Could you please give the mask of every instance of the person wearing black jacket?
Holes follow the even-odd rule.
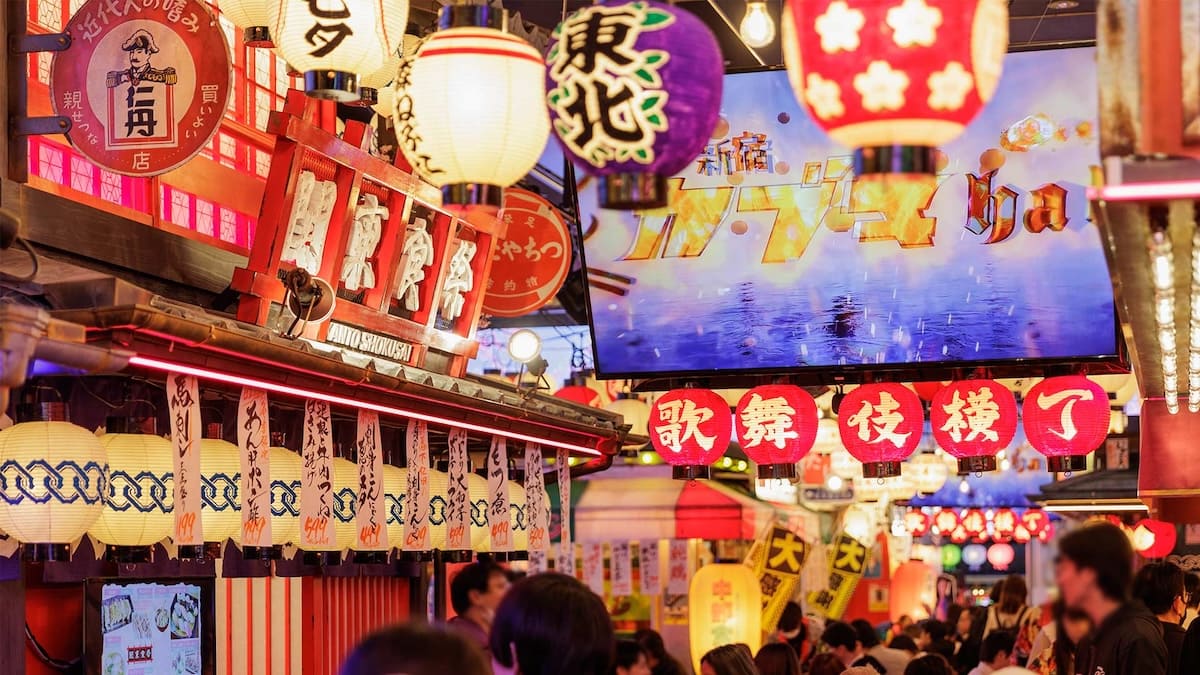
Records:
[[[1167,675],[1168,657],[1160,622],[1143,604],[1129,600],[1133,571],[1134,554],[1129,540],[1121,530],[1111,523],[1101,522],[1076,529],[1061,538],[1055,568],[1056,580],[1066,606],[1080,609],[1090,616],[1096,629],[1081,642],[1075,661],[1075,675]]]
[[[1146,564],[1138,573],[1134,582],[1133,596],[1142,602],[1159,619],[1168,653],[1168,675],[1181,675],[1180,664],[1180,657],[1185,637],[1185,630],[1180,626],[1186,607],[1184,584],[1184,572],[1178,565],[1168,562]]]

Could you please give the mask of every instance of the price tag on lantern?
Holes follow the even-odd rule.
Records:
[[[201,421],[198,383],[195,377],[170,372],[167,379],[167,393],[171,423],[171,432],[174,478],[174,540],[177,545],[189,545],[194,546],[203,544],[203,531],[201,517],[201,476],[199,443],[201,435]]]
[[[360,410],[358,416],[356,449],[357,453],[358,485],[356,507],[356,528],[358,532],[357,550],[385,550],[389,549],[386,527],[386,514],[383,484],[383,455],[380,446],[378,413]]]
[[[429,517],[430,507],[430,459],[427,426],[425,422],[411,419],[408,424],[407,437],[408,443],[407,504],[410,508],[405,513],[404,550],[427,551],[431,546],[431,537]]]
[[[513,550],[511,526],[512,520],[508,490],[508,460],[506,439],[499,437],[493,437],[488,456],[487,478],[489,495],[488,516],[492,552],[509,552]]]
[[[327,402],[316,400],[306,400],[305,405],[302,457],[303,463],[301,486],[301,548],[315,551],[336,549],[333,519],[333,449],[330,410]]]
[[[559,450],[556,456],[557,478],[559,490],[560,516],[560,546],[556,568],[563,573],[574,576],[575,571],[575,558],[574,543],[572,539],[571,479],[570,472],[569,453],[564,450]]]
[[[526,516],[528,520],[528,550],[543,552],[548,549],[548,528],[546,513],[544,478],[542,470],[542,451],[539,445],[532,443],[527,443],[525,456],[526,464],[525,484],[526,492]]]
[[[469,504],[467,432],[461,429],[451,429],[448,435],[449,457],[449,482],[446,512],[447,546],[449,550],[470,550],[470,508]]]

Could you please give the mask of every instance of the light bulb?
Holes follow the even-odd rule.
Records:
[[[965,479],[962,479],[959,485],[959,491],[964,494],[969,494],[971,490],[970,486]]]
[[[830,475],[827,479],[826,486],[830,491],[837,492],[841,491],[844,486],[844,480],[840,477],[836,475]]]
[[[541,345],[540,337],[533,331],[528,329],[522,329],[513,333],[509,339],[507,348],[510,356],[515,360],[525,364],[540,355]]]
[[[761,0],[751,0],[747,2],[746,13],[740,24],[739,33],[746,45],[752,48],[759,48],[767,46],[775,39],[776,29],[774,21],[767,10],[766,2]]]

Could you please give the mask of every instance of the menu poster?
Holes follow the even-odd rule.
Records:
[[[464,429],[452,428],[448,435],[449,457],[449,480],[446,511],[447,550],[467,550],[471,549],[470,534],[470,517],[468,471],[468,435]]]
[[[548,548],[548,526],[546,515],[544,477],[542,467],[542,450],[540,445],[527,442],[525,454],[526,515],[528,520],[528,546],[530,551],[545,552]]]
[[[136,583],[132,584],[106,584],[101,587],[100,626],[103,637],[103,649],[100,672],[105,674],[146,675],[165,673],[194,675],[202,672],[202,622],[201,587],[188,583]]]
[[[667,593],[671,595],[687,595],[689,587],[688,560],[688,540],[670,540],[669,547]]]
[[[318,400],[306,400],[303,433],[301,490],[301,537],[300,548],[315,551],[336,549],[333,520],[333,444],[329,403]]]
[[[487,478],[489,494],[488,520],[490,528],[491,550],[495,552],[511,552],[513,544],[511,533],[511,518],[508,484],[508,457],[505,437],[493,437],[488,455]]]
[[[383,455],[380,444],[379,418],[377,413],[360,409],[358,414],[356,447],[357,451],[358,484],[356,508],[356,528],[358,532],[357,550],[386,550],[390,548],[385,525],[386,517],[383,483]]]
[[[646,596],[659,595],[662,591],[660,569],[659,547],[658,540],[640,542],[638,554],[639,564],[640,594]]]
[[[575,568],[575,553],[571,527],[571,481],[569,461],[569,453],[565,450],[558,450],[556,457],[557,477],[560,500],[560,544],[556,568],[573,575]]]
[[[242,546],[263,547],[272,545],[271,518],[271,484],[269,453],[268,399],[265,391],[248,388],[242,388],[238,408],[238,443],[240,451],[242,536],[241,540]]]
[[[601,597],[605,597],[604,578],[604,557],[603,544],[598,542],[585,542],[583,546],[583,581],[592,591]]]
[[[195,377],[171,372],[167,379],[167,385],[174,478],[173,498],[174,508],[174,541],[176,545],[200,545],[204,542],[201,515],[201,475],[199,442],[201,438],[201,419],[198,383]]]
[[[403,550],[426,551],[431,549],[431,536],[429,519],[430,505],[430,455],[427,425],[424,421],[410,420],[408,424],[408,446],[407,503],[411,508],[406,512]]]
[[[625,541],[611,543],[611,579],[613,596],[628,596],[633,594],[631,551],[630,542]]]

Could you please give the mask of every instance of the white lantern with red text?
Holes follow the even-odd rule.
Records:
[[[739,399],[734,420],[739,444],[749,459],[758,464],[758,478],[763,479],[789,479],[796,477],[796,465],[811,449],[816,439],[818,420],[815,401],[805,390],[793,385],[765,385],[751,389]]]
[[[1064,376],[1044,379],[1031,388],[1024,399],[1023,420],[1026,436],[1031,446],[1046,457],[1048,470],[1052,472],[1067,472],[1080,471],[1087,468],[1087,455],[1101,446],[1107,437],[1111,415],[1107,393],[1100,385],[1082,376]]]
[[[967,380],[952,382],[936,392],[931,403],[930,421],[934,439],[945,451],[958,459],[958,473],[971,473],[994,471],[997,467],[996,454],[1012,442],[1018,423],[1018,413],[1014,396],[1006,387],[992,380]]]
[[[863,476],[867,478],[886,478],[901,474],[901,462],[911,454],[920,442],[923,430],[923,410],[920,400],[912,390],[900,384],[887,383],[863,385],[846,394],[838,411],[838,421],[842,441],[848,451],[863,464]]]
[[[709,466],[723,455],[732,436],[732,417],[727,403],[719,394],[707,389],[676,389],[668,392],[656,400],[652,408],[648,428],[652,444],[663,459],[674,467],[673,474],[676,479],[708,478],[710,474]]]

